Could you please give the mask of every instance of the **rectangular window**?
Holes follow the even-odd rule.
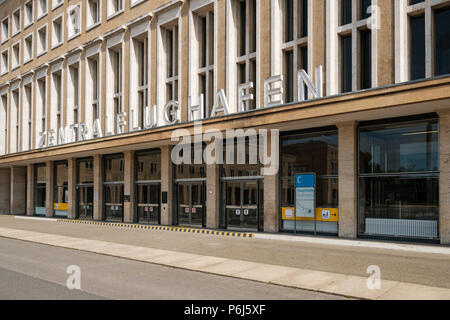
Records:
[[[351,23],[352,23],[352,1],[354,0],[340,0],[341,2],[341,25],[345,25]]]
[[[178,53],[178,46],[179,28],[177,24],[163,28],[164,40],[164,46],[166,61],[166,75],[165,79],[166,89],[166,102],[173,100],[178,101],[178,86],[179,76]]]
[[[48,13],[48,5],[47,0],[37,0],[37,15],[38,19],[42,18],[44,16]]]
[[[31,84],[24,85],[22,113],[23,112],[22,118],[23,116],[23,122],[24,127],[22,133],[22,146],[23,150],[31,150],[31,146],[32,142],[31,137],[32,131],[31,133],[32,113],[32,88]]]
[[[29,0],[24,6],[24,28],[28,27],[29,25],[33,24],[34,18],[33,4],[33,0]]]
[[[24,38],[24,51],[23,58],[25,64],[33,59],[33,34],[31,34]]]
[[[435,25],[434,28],[435,36],[434,34],[435,52],[434,50],[435,58],[435,75],[438,76],[448,74],[450,74],[450,12],[450,8],[447,8],[435,11],[434,17],[434,21]]]
[[[80,122],[80,115],[81,117],[80,111],[81,107],[80,106],[80,100],[79,96],[80,96],[79,84],[80,78],[79,74],[80,70],[78,62],[70,66],[69,67],[69,86],[67,91],[68,97],[68,114],[66,115],[69,126],[73,124],[77,126]],[[78,135],[73,131],[72,141],[78,141]]]
[[[358,231],[360,235],[428,239],[438,239],[439,201],[439,126],[437,120],[421,120],[413,122],[368,126],[359,128],[359,208]]]
[[[15,152],[19,152],[20,151],[19,147],[20,127],[20,119],[19,115],[20,109],[19,104],[20,106],[20,100],[19,89],[12,91],[12,95],[11,116],[11,127],[12,131],[11,142],[10,146],[14,148],[13,149],[9,151],[13,153]]]
[[[113,124],[113,132],[118,129],[117,115],[123,112],[122,105],[122,50],[122,45],[116,45],[118,46],[109,49],[110,62],[112,81],[113,82],[111,87],[112,91],[112,114],[107,117],[113,117],[113,119],[109,121],[112,126]]]
[[[108,0],[108,17],[111,17],[123,11],[123,0]]]
[[[1,26],[1,41],[2,43],[6,42],[9,38],[10,33],[9,26],[9,17],[8,17],[3,20],[2,19]]]
[[[37,80],[36,99],[36,138],[36,146],[39,146],[40,140],[40,133],[46,132],[46,123],[47,93],[46,78],[44,77]]]
[[[6,154],[8,150],[8,94],[5,94],[1,96],[1,108],[0,112],[1,112],[0,116],[1,124],[0,130],[2,130],[2,138],[0,142],[1,144],[0,146],[1,154]]]
[[[55,9],[64,3],[64,0],[52,0],[52,7],[53,11]]]
[[[371,6],[371,1],[373,0],[360,0],[360,4],[361,14],[360,12],[361,19],[366,19],[370,17],[369,7]]]
[[[61,15],[53,20],[52,23],[52,48],[53,48],[61,44],[62,44],[64,35],[63,32],[64,31],[63,26],[63,15]]]
[[[46,25],[44,26],[38,30],[37,35],[37,56],[39,56],[47,52],[47,27]]]
[[[72,39],[77,36],[81,33],[81,5],[80,3],[78,4],[70,7],[68,13],[68,27],[67,25],[68,31],[68,36],[69,40]]]
[[[17,34],[21,31],[21,9],[19,8],[13,13],[12,18],[12,32],[13,36]]]
[[[415,17],[410,17],[410,71],[411,75],[410,76],[411,80],[425,78],[425,19],[425,15]]]
[[[52,107],[53,111],[51,112],[55,112],[56,119],[56,123],[54,123],[51,127],[51,129],[55,130],[55,134],[59,134],[59,129],[64,127],[63,121],[62,100],[62,82],[61,71],[56,71],[58,72],[53,73],[53,89],[54,87],[52,102],[54,101],[56,103]],[[53,109],[54,108],[56,108],[56,110]]]
[[[34,202],[35,208],[34,215],[45,216],[46,212],[46,169],[45,163],[41,165],[35,165],[35,186],[34,184],[35,192]]]
[[[89,85],[86,87],[88,98],[88,105],[92,108],[90,112],[93,115],[85,118],[92,118],[90,122],[100,117],[99,110],[100,106],[99,101],[99,67],[98,63],[99,59],[98,55],[88,58],[88,70],[89,76],[87,81]],[[85,114],[88,114],[87,110]]]
[[[12,71],[13,70],[19,67],[20,63],[20,42],[18,42],[12,46],[11,66]]]
[[[148,37],[146,33],[132,40],[133,47],[132,50],[133,54],[131,62],[132,73],[134,77],[131,82],[131,86],[134,93],[132,111],[133,114],[132,119],[136,122],[132,125],[140,128],[144,128],[144,111],[148,104]]]
[[[88,0],[87,2],[87,6],[86,10],[87,10],[86,18],[86,22],[87,28],[90,28],[100,23],[100,0]]]
[[[352,90],[352,35],[341,36],[341,80],[342,92],[351,92]]]
[[[2,75],[8,73],[9,71],[9,50],[7,49],[5,49],[1,54],[0,68],[0,72]]]
[[[372,39],[372,35],[371,30],[367,29],[367,30],[360,31],[360,89],[367,89],[372,87],[372,49],[371,45]]]

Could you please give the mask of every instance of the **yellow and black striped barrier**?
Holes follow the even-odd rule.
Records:
[[[153,230],[168,231],[177,232],[192,233],[210,235],[228,236],[233,237],[249,238],[253,238],[255,234],[242,232],[222,231],[209,230],[203,229],[184,227],[157,226],[149,225],[130,224],[124,223],[104,222],[85,220],[61,219],[56,220],[60,222],[95,225],[104,226],[119,227],[133,229],[140,229]]]

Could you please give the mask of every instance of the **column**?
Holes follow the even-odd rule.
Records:
[[[124,154],[124,197],[129,196],[129,201],[124,200],[124,222],[130,223],[134,222],[135,203],[134,198],[134,151],[125,151]]]
[[[53,217],[54,215],[54,170],[53,161],[47,161],[46,164],[46,216],[49,217]]]
[[[264,231],[274,233],[279,232],[279,134],[277,134],[273,142],[271,134],[269,132],[267,141],[264,141],[264,146],[267,150],[263,153],[268,157],[270,149],[270,158],[272,162],[270,164],[274,170],[264,170],[264,204]],[[277,146],[273,146],[272,143],[277,143]],[[269,160],[266,158],[265,162]]]
[[[68,218],[71,219],[75,219],[77,215],[76,208],[77,208],[76,189],[76,159],[74,158],[70,158],[72,159],[68,159]]]
[[[338,130],[338,159],[339,181],[339,197],[338,201],[339,213],[339,237],[348,238],[357,238],[357,149],[357,133],[356,128],[358,124],[354,121],[348,122],[337,124]]]
[[[26,167],[11,167],[11,176],[10,183],[11,181],[10,198],[10,214],[25,214],[26,210],[26,184],[27,172]]]
[[[0,214],[9,214],[10,212],[10,190],[11,184],[10,180],[11,176],[10,169],[8,168],[1,168],[0,171]]]
[[[172,225],[173,221],[173,204],[174,200],[173,193],[173,164],[171,158],[171,153],[172,147],[167,145],[161,147],[161,204],[161,225]],[[163,203],[163,195],[165,192],[167,195],[167,203]]]
[[[220,185],[219,174],[220,174],[219,167],[221,166],[215,163],[214,164],[206,165],[206,211],[206,224],[207,228],[214,229],[219,228],[220,222],[219,218],[220,208]]]
[[[98,221],[103,220],[103,164],[103,160],[101,155],[94,155],[93,159],[94,171],[94,202],[93,215],[93,219]]]
[[[30,164],[28,165],[27,166],[27,210],[26,212],[28,216],[33,216],[34,214],[34,197],[35,177],[34,165]]]
[[[450,108],[439,112],[439,164],[440,168],[439,187],[439,228],[440,226],[439,235],[440,233],[441,244],[450,244]]]

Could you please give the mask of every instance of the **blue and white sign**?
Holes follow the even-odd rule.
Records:
[[[315,218],[315,174],[296,174],[296,217],[311,218]]]

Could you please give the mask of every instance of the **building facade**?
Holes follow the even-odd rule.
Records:
[[[29,0],[8,0],[0,3],[0,213],[151,224],[194,226],[202,228],[333,235],[345,238],[370,237],[386,239],[450,243],[450,0]],[[235,148],[230,162],[175,163],[172,156],[180,141],[172,138],[178,132],[179,139],[214,132],[226,133],[229,129],[242,129],[247,137],[229,139],[221,145]],[[315,212],[311,218],[296,214],[296,174],[300,173],[316,174]],[[265,171],[267,163],[256,156],[261,145],[265,152],[276,150],[279,171]],[[207,153],[216,138],[197,141],[191,155]],[[268,130],[265,137],[254,133]]]

